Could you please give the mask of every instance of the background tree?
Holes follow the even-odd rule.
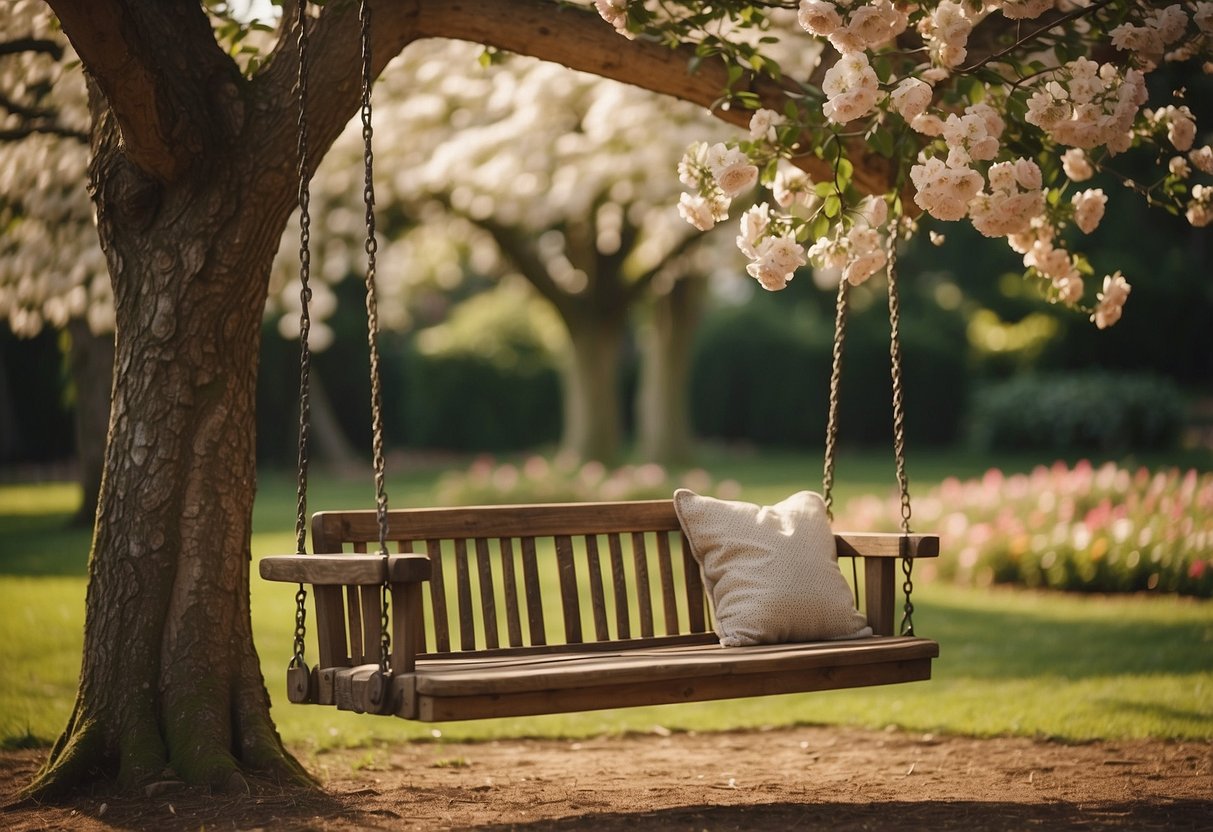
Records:
[[[84,174],[88,159],[88,117],[84,78],[74,67],[76,56],[47,7],[37,0],[17,0],[8,7],[0,59],[0,229],[0,316],[18,338],[34,338],[47,326],[65,334],[83,498],[74,522],[93,523],[102,470],[114,355],[112,297],[103,256],[96,237]]]
[[[633,88],[531,59],[491,54],[472,44],[433,42],[414,46],[393,63],[376,89],[376,162],[385,174],[375,196],[389,222],[380,224],[385,264],[380,282],[391,305],[399,307],[440,280],[452,291],[460,274],[451,274],[452,263],[465,262],[481,275],[520,275],[554,308],[565,326],[565,344],[557,355],[564,379],[564,451],[582,459],[616,460],[622,440],[621,366],[630,322],[637,309],[648,306],[640,355],[645,418],[638,420],[645,457],[666,462],[690,455],[690,425],[685,401],[691,337],[704,290],[679,283],[742,262],[722,236],[692,234],[677,216],[677,181],[669,175],[689,141],[704,135],[726,135],[703,108],[669,101]],[[360,200],[361,130],[351,124],[320,167],[312,189],[323,231],[319,254],[322,274],[344,277],[358,257],[361,229],[355,207]],[[283,286],[298,267],[286,243],[276,266]],[[418,257],[414,240],[424,234],[445,258]],[[416,316],[389,311],[397,325],[410,326]],[[390,238],[407,234],[405,244],[397,249]],[[474,265],[456,251],[475,250]]]

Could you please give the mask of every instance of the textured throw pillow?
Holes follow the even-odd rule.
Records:
[[[702,496],[683,488],[674,493],[674,504],[679,521],[689,540],[715,612],[715,629],[723,646],[855,638],[873,634],[854,604],[850,587],[841,574],[823,499],[809,490],[799,492],[770,507]]]

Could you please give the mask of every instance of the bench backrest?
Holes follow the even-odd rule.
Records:
[[[427,554],[431,561],[431,578],[425,594],[425,632],[418,645],[420,653],[517,648],[562,643],[577,644],[711,632],[712,626],[699,571],[669,500],[627,502],[413,509],[393,510],[388,513],[389,551]],[[375,511],[321,512],[313,517],[313,543],[316,554],[377,551],[379,534]],[[378,654],[378,603],[376,593],[347,589],[349,656]]]
[[[670,500],[623,502],[400,509],[388,512],[389,552],[427,554],[431,561],[431,577],[424,591],[424,631],[413,635],[417,655],[536,648],[547,645],[609,643],[625,639],[671,639],[711,640],[712,619],[699,571]],[[378,586],[315,586],[321,667],[378,661],[381,604]],[[876,633],[892,633],[893,556],[897,553],[896,535],[835,535],[840,556],[873,555],[865,572],[866,614]],[[312,525],[315,554],[378,552],[379,528],[374,510],[316,513]]]

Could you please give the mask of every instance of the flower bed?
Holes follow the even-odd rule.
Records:
[[[940,577],[963,583],[1008,583],[1033,587],[1092,592],[1167,592],[1204,597],[1213,596],[1213,474],[1173,469],[1154,472],[1142,468],[1132,471],[1109,463],[1096,468],[1084,460],[1071,468],[1060,462],[1025,474],[1006,475],[993,468],[980,479],[965,481],[950,478],[914,502],[913,529],[939,531],[944,554],[934,566]],[[848,503],[836,526],[896,530],[900,503],[867,496]]]
[[[738,484],[731,480],[716,481],[703,469],[692,469],[676,479],[663,467],[657,464],[627,465],[610,470],[596,460],[582,463],[559,454],[554,461],[536,454],[521,463],[499,462],[487,454],[476,459],[466,471],[447,474],[438,484],[437,498],[440,504],[463,505],[546,502],[582,502],[670,498],[676,488],[682,487],[728,499],[736,498],[740,492]]]

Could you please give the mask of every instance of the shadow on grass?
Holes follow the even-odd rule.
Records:
[[[476,829],[525,832],[568,832],[593,829],[597,832],[637,832],[643,830],[829,830],[839,832],[866,830],[953,830],[968,832],[983,830],[1067,829],[1102,830],[1208,830],[1213,812],[1213,801],[1177,800],[1150,802],[1085,803],[1081,805],[1065,803],[1026,804],[1003,802],[959,801],[795,804],[777,803],[759,806],[698,806],[646,812],[588,815],[523,824],[481,826]]]

